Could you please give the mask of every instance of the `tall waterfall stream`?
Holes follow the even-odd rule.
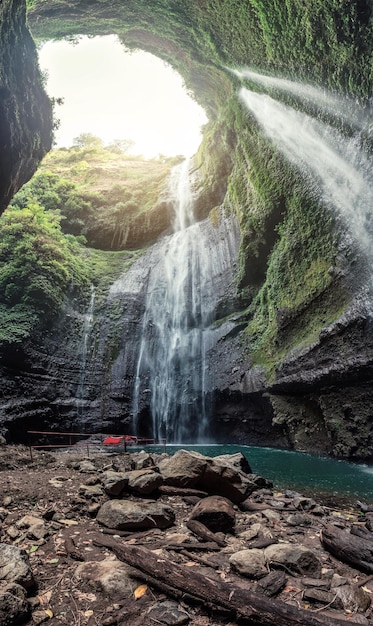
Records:
[[[136,376],[134,399],[134,414],[136,419],[141,381],[145,377],[149,387],[145,390],[149,395],[154,437],[166,437],[171,441],[204,441],[208,436],[209,425],[206,380],[206,353],[208,337],[208,328],[214,314],[214,299],[208,296],[211,289],[211,258],[203,229],[194,217],[194,201],[190,172],[190,163],[188,159],[173,170],[170,183],[170,203],[174,212],[173,234],[166,238],[159,263],[149,272],[146,305]]]
[[[243,87],[240,92],[240,98],[247,108],[254,116],[268,137],[288,159],[314,180],[315,186],[321,193],[321,198],[336,210],[354,237],[371,260],[373,256],[371,212],[373,204],[372,165],[368,152],[364,149],[363,142],[364,132],[369,132],[369,115],[360,109],[357,104],[332,95],[311,86],[298,84],[288,80],[264,76],[244,69],[237,74],[264,87],[271,87],[296,97],[303,102],[317,104],[319,111],[334,115],[342,124],[346,123],[354,130],[344,134],[331,125],[280,102],[267,94],[260,94]]]

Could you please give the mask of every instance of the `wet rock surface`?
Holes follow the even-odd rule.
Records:
[[[156,555],[158,563],[174,563],[183,569],[185,581],[198,574],[217,583],[255,592],[260,597],[287,604],[309,614],[359,624],[369,624],[372,620],[373,577],[365,571],[342,561],[325,548],[320,538],[327,527],[347,534],[353,529],[363,529],[364,541],[372,541],[370,502],[363,510],[357,506],[342,510],[292,492],[280,492],[258,486],[245,501],[245,508],[231,502],[227,506],[234,511],[234,523],[228,528],[211,531],[203,523],[192,525],[195,498],[202,508],[214,500],[215,504],[223,497],[212,494],[188,495],[163,493],[160,488],[149,497],[134,492],[127,483],[119,496],[112,496],[102,489],[94,493],[81,489],[83,483],[87,487],[102,487],[111,474],[125,475],[132,470],[137,455],[97,453],[85,460],[81,451],[57,454],[35,453],[33,463],[23,447],[1,446],[0,451],[0,480],[3,487],[0,503],[0,554],[4,557],[0,565],[0,617],[4,625],[47,623],[56,626],[78,623],[82,626],[140,626],[153,623],[201,626],[237,626],[240,622],[236,610],[214,604],[195,603],[185,592],[158,585],[159,581],[144,578],[139,569],[131,567],[99,542],[111,541],[116,546],[146,549],[148,554]],[[100,516],[108,509],[142,511],[152,525],[130,530],[120,530],[100,523]],[[161,528],[155,523],[158,510],[166,512],[167,524]],[[156,474],[162,477],[160,458],[154,455],[151,465]],[[9,579],[9,572],[14,572],[17,563],[21,563],[23,574]],[[82,471],[90,463],[89,473]]]

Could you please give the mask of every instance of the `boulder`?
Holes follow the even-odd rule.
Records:
[[[188,623],[191,619],[188,613],[182,608],[181,608],[177,602],[170,600],[156,603],[149,609],[147,614],[150,620],[154,621],[156,623],[164,624],[170,626],[182,626]]]
[[[149,495],[156,491],[163,483],[163,478],[161,474],[150,469],[141,469],[137,470],[133,470],[126,473],[128,480],[128,489],[140,495]]]
[[[30,605],[26,597],[26,593],[23,587],[14,583],[12,583],[5,586],[5,588],[0,591],[0,624],[3,626],[13,626],[24,623],[30,616]]]
[[[14,546],[6,544],[0,544],[0,580],[4,580],[9,583],[16,583],[28,590],[35,586],[35,582],[29,562],[28,556],[26,552]]]
[[[249,495],[261,487],[268,486],[272,486],[272,483],[251,473],[251,469],[245,457],[240,453],[230,455],[223,455],[211,458],[207,458],[208,462],[206,469],[201,479],[199,486],[211,493],[223,496],[235,503],[240,503],[246,499]]]
[[[190,515],[190,519],[196,520],[200,522],[213,532],[232,532],[235,524],[235,512],[232,503],[227,499],[220,496],[209,496],[201,500],[194,506]]]
[[[123,491],[127,488],[128,484],[128,477],[126,472],[121,473],[110,470],[103,473],[102,480],[103,488],[107,495],[114,497],[120,496]]]
[[[148,468],[156,466],[154,460],[152,456],[144,450],[141,450],[140,452],[132,454],[131,461],[132,468],[136,470]]]
[[[248,474],[252,474],[252,470],[246,458],[242,453],[239,452],[234,454],[229,454],[219,455],[213,458],[214,463],[229,465],[236,469],[237,471],[242,472]]]
[[[117,600],[127,598],[131,598],[133,594],[133,581],[129,580],[129,567],[114,556],[110,556],[101,561],[94,561],[83,563],[76,568],[75,573],[75,578],[86,581],[93,589],[102,591],[106,594]]]
[[[263,550],[252,549],[250,550],[241,550],[231,555],[229,562],[236,571],[242,575],[252,579],[259,579],[267,575],[268,571]]]
[[[264,552],[266,560],[270,566],[282,565],[289,570],[314,577],[320,577],[322,567],[320,562],[313,552],[301,545],[286,543],[276,544],[267,547]]]
[[[109,528],[117,530],[144,530],[157,527],[162,529],[170,527],[174,523],[175,517],[174,511],[169,506],[155,502],[138,502],[123,500],[111,500],[104,503],[99,510],[96,518],[99,523]]]
[[[365,612],[369,607],[371,603],[371,599],[368,593],[362,588],[355,585],[350,585],[346,585],[340,586],[333,590],[341,602],[345,611],[352,612]]]
[[[210,459],[196,452],[182,450],[178,450],[173,456],[162,459],[158,465],[160,473],[163,476],[164,484],[180,487],[193,487],[200,482]]]

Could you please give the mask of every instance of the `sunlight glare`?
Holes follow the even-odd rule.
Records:
[[[205,112],[186,92],[181,77],[168,65],[154,55],[141,51],[129,52],[121,44],[115,34],[103,37],[81,37],[76,45],[66,41],[49,41],[42,45],[39,51],[39,63],[42,71],[47,73],[46,88],[50,97],[63,98],[63,104],[56,107],[56,116],[60,121],[60,127],[55,133],[55,147],[70,147],[76,137],[83,133],[90,133],[101,138],[106,145],[117,139],[130,139],[135,143],[130,152],[151,158],[162,154],[168,156],[180,155],[191,156],[196,152],[201,141],[201,126],[207,122]]]

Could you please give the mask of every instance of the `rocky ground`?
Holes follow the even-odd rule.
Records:
[[[252,474],[239,455],[230,460],[225,457],[214,463],[194,453],[179,453],[173,461],[166,455],[150,457],[147,453],[126,454],[96,452],[87,457],[85,449],[58,453],[34,452],[32,462],[28,449],[18,446],[2,445],[0,451],[0,623],[4,626],[40,624],[86,626],[152,626],[156,624],[206,626],[235,626],[242,623],[270,623],[246,617],[233,604],[230,611],[226,603],[198,601],[187,592],[197,573],[218,585],[236,585],[279,603],[306,610],[308,615],[332,625],[335,618],[349,623],[372,624],[373,560],[368,553],[364,567],[344,563],[329,552],[320,540],[328,528],[339,532],[357,528],[368,548],[373,538],[371,512],[354,507],[342,510],[320,504],[293,492],[275,492],[264,479]],[[150,581],[146,558],[139,565],[143,572],[132,568],[99,542],[154,551],[162,563],[176,563],[185,573],[185,589],[175,589],[167,583],[160,589]],[[201,528],[213,534],[203,538],[199,533]]]

